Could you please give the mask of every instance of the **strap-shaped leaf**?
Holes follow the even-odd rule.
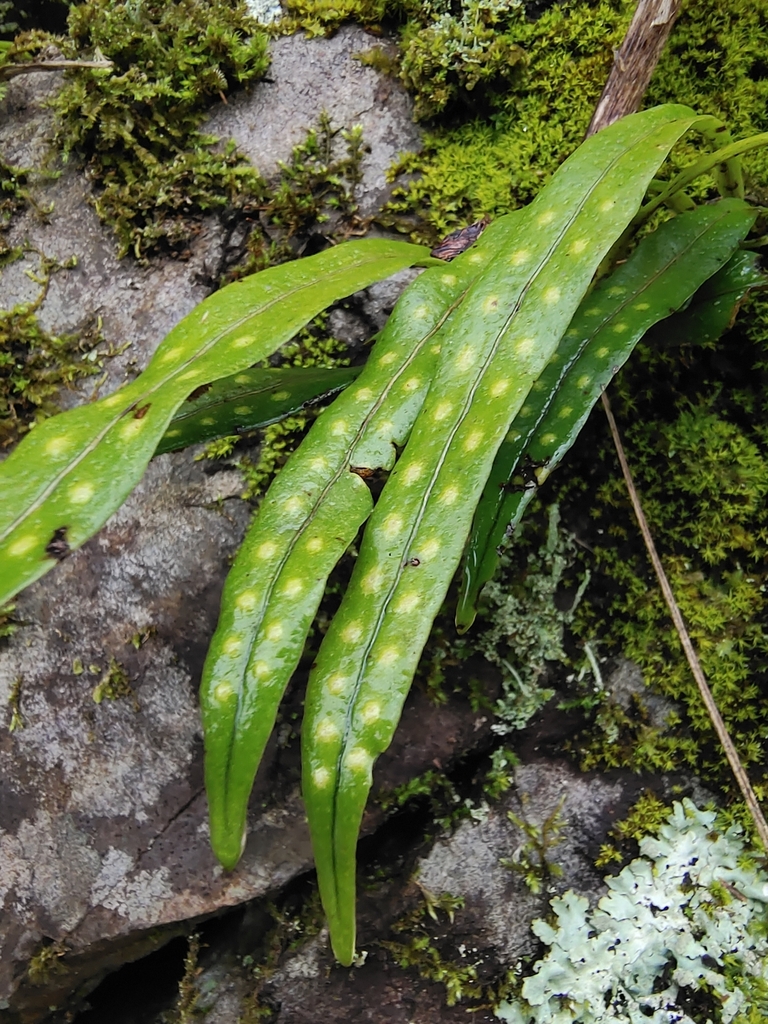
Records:
[[[455,618],[459,631],[465,631],[475,619],[477,598],[483,585],[492,578],[498,563],[497,549],[508,529],[516,527],[538,486],[559,463],[575,440],[599,396],[649,328],[684,306],[699,287],[725,265],[753,224],[757,213],[742,200],[730,199],[702,207],[666,222],[655,233],[642,239],[630,257],[610,277],[602,280],[578,309],[557,350],[533,388],[497,454],[474,519],[464,558],[461,590]]]
[[[439,334],[443,349],[437,375],[402,456],[389,479],[368,525],[349,588],[322,644],[309,682],[303,730],[303,786],[321,892],[336,958],[350,964],[355,946],[355,851],[360,822],[371,783],[373,761],[389,745],[429,630],[458,564],[474,511],[498,448],[531,387],[557,347],[599,263],[635,215],[649,181],[671,147],[697,119],[688,108],[669,105],[626,118],[584,142],[519,218],[509,248],[496,258],[471,289],[466,301]]]
[[[201,706],[205,735],[205,765],[212,847],[226,868],[238,862],[245,840],[247,806],[253,782],[285,688],[298,662],[329,574],[373,509],[372,495],[364,479],[377,469],[390,469],[395,460],[396,446],[404,445],[427,391],[439,352],[434,335],[462,301],[469,285],[511,231],[514,213],[492,224],[474,250],[445,265],[426,271],[403,293],[357,381],[320,416],[270,488],[236,558],[225,585],[219,622],[208,652],[201,687]]]
[[[360,367],[311,367],[276,369],[249,369],[204,386],[200,394],[190,396],[173,417],[155,452],[157,455],[244,431],[261,428],[285,418],[322,399],[331,398],[351,383],[360,373]]]
[[[100,401],[58,415],[37,426],[0,466],[0,604],[47,571],[62,557],[86,542],[121,504],[139,480],[176,409],[195,388],[244,369],[270,355],[327,305],[413,264],[429,260],[427,248],[378,239],[349,242],[306,259],[275,267],[231,284],[202,302],[167,335],[144,372],[133,382]]]
[[[700,345],[716,340],[732,325],[739,308],[749,291],[768,286],[768,276],[761,266],[760,255],[747,250],[737,250],[725,266],[709,279],[695,294],[689,306],[669,319],[661,322],[649,332],[648,340],[663,347],[678,347],[684,345]]]

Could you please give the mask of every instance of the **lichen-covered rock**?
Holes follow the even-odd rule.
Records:
[[[196,692],[205,651],[216,621],[221,585],[248,518],[240,477],[232,471],[208,473],[187,452],[155,459],[137,490],[97,536],[19,598],[15,614],[22,627],[0,650],[0,835],[0,1008],[12,1020],[35,1022],[75,991],[86,992],[105,971],[164,942],[181,922],[277,889],[312,863],[299,792],[295,737],[273,742],[253,803],[248,846],[239,869],[225,876],[209,853]],[[24,273],[39,268],[39,252],[62,261],[76,255],[77,267],[54,274],[39,314],[42,327],[54,333],[71,332],[100,317],[105,339],[116,347],[131,342],[124,353],[106,361],[102,395],[142,369],[165,334],[206,295],[222,259],[224,231],[216,218],[204,220],[185,261],[159,260],[144,266],[116,259],[114,240],[91,207],[92,188],[73,163],[57,179],[36,186],[34,207],[11,226],[10,238],[35,249],[2,272],[2,307],[36,298],[39,288]],[[349,28],[332,40],[276,40],[270,80],[220,106],[209,130],[235,139],[265,175],[271,173],[326,107],[338,124],[363,123],[371,153],[363,165],[362,206],[370,213],[383,195],[383,171],[398,152],[417,141],[406,97],[391,81],[351,60],[367,43],[365,32]],[[8,162],[41,167],[51,133],[51,115],[41,104],[54,88],[57,75],[28,75],[13,79],[3,103],[0,152]],[[411,757],[415,771],[468,746],[476,739],[471,714],[443,709],[433,735],[422,733],[423,707],[418,716],[421,745]],[[389,785],[402,781],[395,756]],[[87,399],[85,391],[65,396],[70,404]],[[378,317],[380,300],[374,300],[370,316]]]

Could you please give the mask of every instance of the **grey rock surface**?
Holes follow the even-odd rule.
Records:
[[[0,649],[0,708],[6,709],[11,692],[19,686],[23,728],[9,731],[11,712],[0,714],[0,1007],[12,1019],[35,1022],[75,991],[86,991],[105,971],[167,940],[178,923],[277,889],[312,863],[298,791],[295,744],[271,749],[253,806],[248,845],[239,869],[225,876],[209,852],[196,692],[205,650],[215,625],[222,582],[249,516],[236,472],[207,473],[187,452],[154,460],[140,486],[97,536],[19,598],[16,615],[24,627]],[[132,343],[122,355],[107,361],[103,395],[144,368],[161,339],[208,293],[211,272],[222,260],[223,231],[215,218],[204,220],[187,260],[157,260],[145,267],[116,257],[114,240],[90,206],[93,189],[74,163],[58,179],[37,185],[37,206],[14,223],[9,236],[62,261],[75,254],[77,267],[54,274],[39,316],[44,329],[68,333],[101,316],[104,336],[114,346]],[[396,154],[417,140],[406,97],[392,82],[354,62],[350,56],[373,40],[354,28],[326,40],[282,39],[275,41],[271,79],[219,108],[209,129],[237,142],[269,174],[326,107],[339,125],[361,121],[371,137],[362,196],[371,211],[383,193],[383,170]],[[15,77],[0,110],[0,153],[12,163],[40,168],[47,158],[53,122],[43,103],[56,87],[54,74]],[[32,251],[26,259],[7,268],[0,279],[0,304],[5,308],[35,298],[39,289],[24,273],[40,265]],[[454,709],[456,726],[414,755],[416,770],[475,741],[472,724]],[[117,666],[129,683],[116,698],[95,702],[94,691]],[[28,960],[48,945],[56,969],[28,976]],[[390,778],[400,782],[402,757],[391,760]],[[91,385],[65,398],[73,404],[90,396]],[[388,300],[383,292],[371,308],[374,320]]]
[[[584,775],[563,760],[540,759],[515,768],[512,788],[497,803],[477,805],[471,818],[431,842],[425,852],[395,882],[359,885],[359,944],[364,962],[348,970],[333,964],[325,929],[284,954],[271,974],[254,973],[244,952],[253,948],[247,924],[224,951],[214,940],[195,983],[201,997],[195,1009],[202,1024],[239,1024],[256,997],[259,1006],[272,1008],[274,1024],[312,1024],[317,1021],[411,1024],[450,1024],[468,1019],[489,1024],[496,1018],[483,999],[447,1006],[444,986],[421,977],[417,969],[399,966],[387,942],[406,943],[427,934],[436,964],[438,954],[447,978],[451,967],[475,966],[479,981],[498,981],[507,969],[538,953],[538,941],[529,928],[533,919],[547,916],[549,899],[570,889],[587,897],[593,906],[605,891],[602,874],[593,863],[612,823],[624,816],[649,781],[629,772]],[[464,899],[451,921],[439,908],[434,921],[425,914],[417,932],[391,928],[423,901],[426,893],[436,905],[443,894]],[[531,836],[543,837],[550,869],[539,872],[540,892],[531,891],[521,872],[509,866],[527,856],[534,864],[539,859]],[[674,780],[656,779],[660,792],[669,794]]]

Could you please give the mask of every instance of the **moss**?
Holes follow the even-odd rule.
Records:
[[[96,210],[117,234],[121,250],[142,257],[161,244],[182,252],[196,230],[193,218],[213,209],[254,204],[264,195],[264,182],[233,146],[215,147],[215,139],[199,132],[209,107],[232,89],[258,80],[268,68],[267,37],[248,16],[244,0],[183,0],[171,4],[156,0],[137,3],[87,0],[70,9],[67,38],[55,40],[69,58],[99,51],[114,62],[112,70],[81,70],[68,79],[52,102],[58,118],[56,140],[65,157],[77,152],[97,187]],[[42,46],[48,39],[39,33],[35,41]]]
[[[92,699],[98,705],[104,700],[116,700],[126,698],[132,702],[134,712],[139,710],[139,705],[131,685],[126,669],[112,656],[107,669],[103,673],[98,683],[92,692]]]
[[[102,372],[104,359],[118,354],[123,348],[104,347],[98,323],[77,334],[57,336],[45,331],[38,321],[37,312],[45,296],[51,273],[75,263],[62,264],[43,258],[41,276],[34,278],[42,286],[38,298],[32,303],[21,304],[10,310],[0,312],[0,449],[9,447],[37,423],[60,410],[59,397],[61,390]]]
[[[551,813],[539,825],[528,821],[524,815],[518,815],[511,811],[507,811],[509,819],[526,837],[525,841],[516,851],[514,857],[500,859],[501,865],[520,875],[531,892],[538,894],[551,885],[553,879],[562,877],[563,870],[551,857],[551,852],[562,840],[562,834],[567,824],[562,812],[566,797],[564,796]]]
[[[287,16],[278,24],[278,30],[288,34],[303,30],[311,37],[330,34],[348,20],[354,20],[366,27],[376,28],[385,17],[391,5],[387,0],[284,0],[283,5]]]
[[[466,999],[479,1000],[485,993],[485,987],[479,977],[477,965],[465,960],[457,962],[447,956],[440,939],[445,937],[439,915],[444,915],[452,925],[455,912],[463,907],[464,900],[449,893],[434,894],[422,889],[423,899],[415,909],[398,920],[391,928],[394,933],[405,938],[380,943],[388,951],[397,965],[404,969],[415,968],[422,979],[442,984],[445,988],[447,1005],[452,1006]],[[443,932],[442,937],[432,933]]]
[[[327,223],[333,219],[331,230],[334,236],[343,238],[350,232],[359,228],[355,191],[362,178],[362,162],[365,149],[361,127],[342,128],[334,124],[327,113],[321,112],[317,125],[309,130],[304,141],[293,148],[290,160],[280,163],[278,176],[261,203],[259,221],[246,238],[246,258],[225,274],[222,284],[295,257],[299,243],[297,239],[328,231]]]
[[[60,975],[66,973],[68,969],[61,959],[70,951],[63,941],[45,943],[29,961],[27,971],[30,982],[37,987],[47,985],[52,975]]]
[[[639,849],[638,844],[644,836],[657,836],[670,815],[671,807],[647,789],[638,799],[625,817],[613,825],[608,834],[613,842],[602,844],[595,862],[597,868],[607,866],[613,862],[620,863],[628,859],[628,850],[633,857]]]
[[[405,158],[396,170],[417,173],[417,179],[398,192],[388,211],[395,216],[415,213],[427,224],[423,237],[431,239],[485,214],[497,216],[528,202],[557,167],[581,141],[611,65],[613,50],[620,44],[634,5],[626,0],[600,0],[595,4],[571,2],[555,5],[535,21],[528,21],[523,10],[509,4],[500,27],[506,46],[521,47],[525,54],[524,72],[519,67],[508,86],[495,88],[484,116],[464,118],[459,124],[427,133],[423,153]],[[434,63],[439,64],[443,38],[434,26],[406,34],[409,45],[402,56],[404,68],[415,67],[408,75],[418,87],[417,109],[439,108],[443,102],[439,73],[436,96],[430,89],[429,55],[420,52],[431,42]]]
[[[12,684],[8,698],[8,704],[10,711],[10,720],[8,726],[8,732],[10,733],[24,728],[25,724],[21,709],[21,699],[22,681],[21,677],[17,677]]]

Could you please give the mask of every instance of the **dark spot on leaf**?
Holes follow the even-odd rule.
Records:
[[[64,526],[55,530],[45,549],[47,555],[54,558],[58,561],[63,560],[70,552],[70,548],[66,538],[68,527]]]
[[[187,398],[186,401],[193,401],[205,394],[211,387],[211,383],[207,383],[199,386],[195,389],[192,392]]]
[[[133,414],[133,418],[138,420],[143,418],[149,410],[151,403],[147,403],[147,404],[136,409]]]
[[[413,567],[417,567],[421,564],[419,559],[415,557],[411,557],[405,564]]]

